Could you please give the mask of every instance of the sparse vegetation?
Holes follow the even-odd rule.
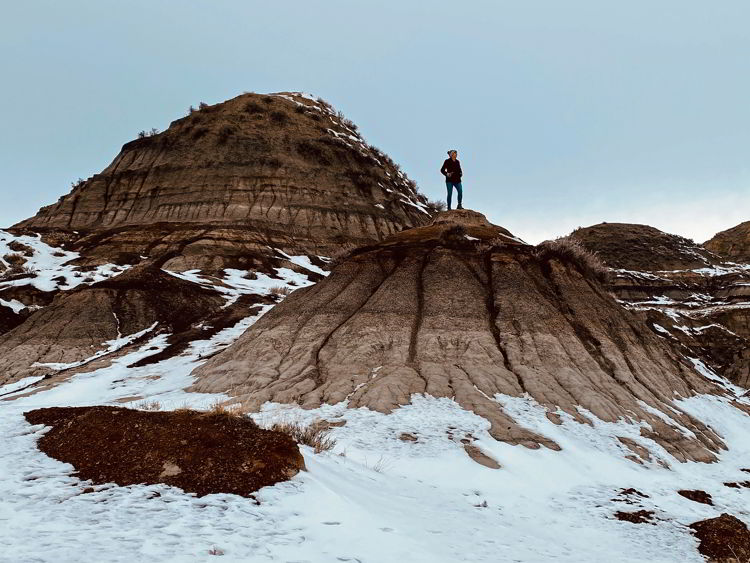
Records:
[[[31,247],[20,242],[15,240],[8,243],[8,248],[13,251],[21,254],[26,257],[32,257],[34,252]]]
[[[272,295],[281,296],[286,296],[290,294],[291,293],[291,289],[287,287],[283,286],[273,286],[275,287],[271,287],[269,291]]]
[[[85,181],[84,179],[79,177],[77,180],[71,182],[71,186],[74,190],[75,189],[79,187],[85,183]]]
[[[432,213],[438,213],[446,210],[446,203],[440,199],[436,201],[428,201],[427,206]]]
[[[159,401],[151,400],[143,400],[133,405],[133,408],[137,410],[152,411],[161,411],[161,404]]]
[[[193,114],[196,110],[196,108],[192,105],[191,104],[188,110],[188,115]]]
[[[197,140],[201,138],[207,134],[209,130],[205,127],[198,127],[193,131],[192,136],[193,140]]]
[[[12,267],[19,267],[25,264],[26,260],[24,256],[20,253],[14,252],[15,253],[10,253],[3,256],[3,260],[7,263]]]
[[[142,130],[138,133],[138,138],[142,138],[151,137],[159,134],[160,131],[156,128],[152,128],[152,129],[148,131]]]
[[[218,140],[219,144],[225,144],[228,140],[235,132],[235,128],[229,125],[223,125],[219,131],[218,136]]]
[[[200,102],[199,105],[199,109],[202,110],[203,110],[209,107],[207,103],[203,102]]]
[[[271,112],[270,116],[272,121],[278,124],[284,124],[288,122],[288,117],[286,113],[278,110]]]
[[[264,103],[265,103],[269,104],[273,102],[273,97],[269,96],[264,96],[262,99]]]
[[[304,105],[297,105],[294,111],[299,114],[304,114],[306,111],[306,107],[305,109]]]
[[[441,237],[442,241],[446,243],[451,243],[455,244],[468,242],[466,238],[467,232],[466,228],[462,225],[455,225],[443,232]]]
[[[336,444],[336,440],[329,436],[330,429],[324,425],[318,424],[312,424],[305,426],[298,422],[291,422],[287,421],[274,423],[269,429],[274,431],[281,432],[288,435],[298,443],[312,447],[316,453],[333,449]]]
[[[588,250],[578,241],[569,237],[562,237],[557,239],[543,242],[536,247],[535,256],[543,265],[551,260],[556,259],[564,263],[572,264],[585,276],[606,283],[610,276],[610,271],[598,256]]]
[[[265,110],[261,105],[254,101],[248,101],[244,107],[244,111],[249,114],[254,114],[263,113]]]

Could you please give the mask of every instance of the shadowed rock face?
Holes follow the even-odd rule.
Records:
[[[72,192],[15,227],[15,232],[40,231],[55,239],[68,239],[67,248],[82,252],[84,265],[106,262],[137,263],[142,255],[153,256],[168,249],[181,251],[166,268],[215,270],[225,267],[243,267],[248,254],[262,254],[269,246],[305,254],[330,254],[343,243],[368,244],[408,227],[424,223],[430,216],[424,210],[425,199],[384,153],[367,145],[348,121],[338,116],[330,106],[295,93],[264,96],[248,93],[214,106],[209,106],[173,122],[165,132],[128,142],[109,167],[74,188]]]
[[[717,234],[712,238],[704,243],[704,246],[711,251],[728,259],[735,261],[746,262],[750,262],[750,221],[746,221],[732,228],[721,232]]]
[[[385,413],[409,402],[413,392],[453,398],[460,404],[491,421],[491,435],[508,443],[558,448],[553,441],[519,426],[503,409],[495,395],[518,397],[527,394],[552,411],[560,408],[581,422],[587,422],[579,407],[606,421],[639,420],[648,422],[653,430],[641,432],[665,446],[678,459],[712,460],[721,443],[716,434],[675,406],[672,398],[719,390],[689,367],[639,319],[618,305],[596,281],[586,278],[576,264],[536,258],[535,249],[470,210],[441,213],[432,225],[402,232],[374,246],[362,248],[337,266],[326,280],[295,293],[261,319],[234,344],[196,370],[195,391],[230,392],[254,410],[267,401],[298,402],[307,408],[348,399],[351,407],[365,406]],[[662,412],[696,434],[690,439],[653,413]]]
[[[672,270],[700,268],[719,263],[721,259],[694,242],[683,237],[662,232],[656,228],[645,225],[618,223],[603,223],[575,230],[570,236],[580,241],[584,246],[593,251],[612,268],[642,271]]]
[[[681,237],[664,233],[651,227],[614,223],[604,223],[574,231],[571,235],[616,270],[610,286],[615,295],[632,309],[643,313],[656,333],[680,345],[684,353],[701,360],[717,372],[746,387],[750,386],[750,270],[745,264],[724,262],[724,258],[730,256],[729,247],[738,252],[733,259],[740,259],[743,225],[720,234],[706,244],[708,249]],[[732,246],[720,246],[720,241],[733,241]]]

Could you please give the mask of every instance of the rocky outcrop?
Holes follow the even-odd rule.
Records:
[[[299,254],[330,255],[343,244],[366,244],[429,220],[429,209],[414,185],[385,154],[365,142],[354,125],[321,100],[314,100],[296,92],[269,95],[245,94],[215,106],[205,106],[172,123],[166,131],[129,141],[108,168],[77,185],[72,192],[14,227],[14,232],[44,232],[49,239],[66,240],[68,249],[81,252],[80,264],[136,263],[144,256],[179,250],[169,268],[213,270],[243,266],[243,256],[261,254],[270,247]]]
[[[570,236],[576,239],[593,251],[612,268],[640,271],[652,271],[683,270],[706,267],[721,262],[720,258],[689,239],[665,233],[651,226],[635,224],[615,223],[602,223],[588,227],[576,229]]]
[[[750,220],[727,230],[718,233],[709,240],[704,243],[704,247],[726,259],[738,262],[750,262]]]
[[[750,386],[750,265],[730,263],[713,251],[720,250],[715,246],[703,247],[685,238],[661,232],[651,227],[614,223],[604,223],[574,231],[570,236],[595,253],[614,270],[609,288],[623,304],[643,315],[657,334],[677,345],[685,355],[700,360],[717,372],[746,387]],[[720,240],[721,234],[711,240]]]
[[[589,422],[588,415],[612,422],[622,419],[650,424],[641,434],[658,442],[677,458],[710,461],[723,444],[709,428],[679,409],[672,400],[698,393],[720,393],[720,389],[697,373],[642,321],[619,305],[587,270],[574,262],[543,253],[472,211],[453,211],[440,214],[431,225],[403,231],[377,244],[359,249],[335,267],[329,277],[314,286],[298,291],[263,317],[234,344],[196,370],[194,391],[228,392],[240,399],[246,408],[257,409],[266,401],[295,402],[307,407],[347,400],[350,407],[365,406],[383,413],[409,403],[412,393],[426,393],[435,397],[449,397],[490,421],[492,436],[508,443],[558,448],[554,441],[522,427],[502,407],[502,398],[528,396],[550,410],[550,420],[559,420],[553,411],[560,409],[581,422]],[[689,428],[695,435],[687,436],[680,427]]]
[[[167,332],[174,335],[189,331],[193,324],[207,319],[222,309],[227,301],[221,294],[175,277],[163,271],[156,264],[142,264],[112,279],[59,294],[52,304],[31,314],[25,322],[0,337],[0,384],[15,382],[26,377],[43,376],[50,377],[64,371],[73,372],[84,368],[88,362],[129,343],[127,337],[140,334],[152,336],[159,332]]]

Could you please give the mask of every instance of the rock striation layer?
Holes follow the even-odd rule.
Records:
[[[248,257],[265,251],[269,246],[296,253],[329,255],[343,244],[367,244],[398,231],[424,223],[431,215],[426,200],[390,158],[364,141],[354,124],[324,102],[295,92],[269,95],[245,94],[214,106],[204,106],[173,122],[166,131],[141,137],[124,145],[119,155],[106,169],[75,186],[71,193],[14,227],[14,232],[44,232],[47,237],[67,241],[67,248],[83,253],[82,264],[137,263],[142,257],[178,250],[168,269],[214,269],[248,266]]]
[[[729,260],[741,262],[750,262],[750,220],[727,230],[718,233],[703,244],[707,249]]]
[[[194,391],[227,392],[241,400],[246,408],[257,409],[266,401],[295,402],[309,408],[347,400],[350,407],[368,407],[385,413],[409,402],[413,393],[426,393],[436,397],[449,397],[491,422],[491,434],[499,440],[531,447],[559,447],[550,439],[521,426],[503,409],[503,398],[529,396],[548,409],[550,420],[559,421],[559,410],[582,422],[627,420],[646,423],[640,435],[655,440],[679,460],[711,461],[723,443],[710,429],[681,410],[672,400],[698,393],[721,393],[719,388],[699,374],[635,315],[621,307],[579,263],[538,251],[473,211],[442,212],[431,225],[403,231],[377,244],[358,249],[334,268],[330,276],[312,287],[299,290],[261,319],[238,340],[195,371]],[[644,449],[625,437],[622,445],[632,449],[634,460]]]
[[[682,237],[668,234],[647,226],[613,223],[605,223],[574,231],[570,236],[598,255],[614,271],[609,289],[629,308],[643,315],[655,333],[677,345],[685,355],[701,361],[714,370],[743,386],[750,387],[750,264],[731,262],[711,251],[721,249],[707,243],[708,249]],[[711,240],[719,240],[725,235],[721,233]]]

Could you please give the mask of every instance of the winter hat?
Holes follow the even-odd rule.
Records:
[[[454,152],[458,152],[454,149],[451,149],[447,151],[447,153],[449,156]]]

